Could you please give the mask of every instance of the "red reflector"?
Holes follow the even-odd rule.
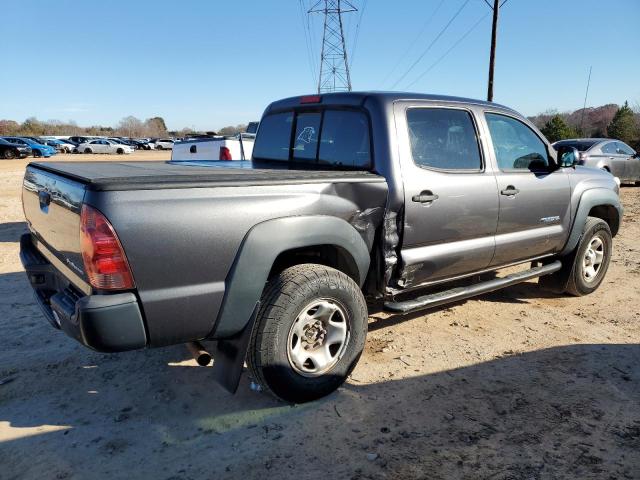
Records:
[[[300,102],[302,104],[316,103],[320,103],[321,101],[321,96],[317,95],[312,95],[308,96],[305,96],[301,97]]]
[[[219,160],[223,160],[228,161],[233,160],[232,156],[230,151],[228,147],[222,146],[220,147],[219,156]]]
[[[133,289],[135,286],[125,253],[113,228],[103,214],[88,205],[83,205],[81,213],[80,238],[82,257],[86,273],[92,286],[97,289],[112,290]]]

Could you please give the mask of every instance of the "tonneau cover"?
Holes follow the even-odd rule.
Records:
[[[385,182],[384,177],[365,171],[315,170],[263,169],[253,168],[251,162],[157,162],[139,161],[137,162],[36,162],[29,165],[87,184],[87,189],[98,191],[121,190],[181,188],[214,187],[219,186],[241,186],[283,184],[365,182]]]

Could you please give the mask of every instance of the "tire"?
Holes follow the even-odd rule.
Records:
[[[588,217],[584,227],[582,236],[573,255],[573,262],[565,292],[575,296],[581,296],[589,294],[596,290],[602,282],[606,274],[610,262],[612,251],[612,237],[610,229],[607,223],[601,219],[594,217]],[[602,252],[600,263],[596,264],[600,252]],[[589,267],[594,267],[592,271]]]
[[[34,149],[32,152],[34,158],[38,158],[43,156],[42,151],[38,149]]]
[[[158,144],[157,146],[156,144],[156,149],[159,150],[163,150],[163,146]]]
[[[91,149],[89,148],[85,148],[83,153],[88,154],[89,154],[93,153]]]
[[[247,355],[247,362],[251,375],[264,390],[286,402],[299,403],[311,401],[327,395],[341,386],[355,366],[363,350],[366,338],[368,313],[363,294],[357,284],[349,277],[336,269],[316,264],[302,264],[288,268],[269,281],[262,295],[260,308],[252,334]],[[314,351],[321,361],[310,359]],[[334,343],[327,343],[330,338],[335,339]]]
[[[120,155],[124,154],[124,150],[122,148],[118,148],[116,152],[116,153]]]
[[[17,156],[15,151],[10,149],[8,149],[4,151],[3,156],[4,159],[15,159],[16,157]]]

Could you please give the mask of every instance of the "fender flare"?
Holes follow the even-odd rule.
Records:
[[[583,227],[592,208],[599,206],[610,206],[616,209],[619,223],[624,213],[617,193],[611,190],[603,188],[595,188],[586,191],[581,195],[575,217],[567,243],[561,253],[563,256],[572,252],[576,247],[583,232]]]
[[[358,270],[359,286],[363,285],[369,268],[370,254],[365,242],[355,228],[345,220],[330,216],[297,216],[269,220],[258,224],[251,228],[243,240],[230,271],[225,281],[225,293],[213,333],[215,338],[228,338],[238,334],[246,327],[252,317],[252,312],[260,299],[270,271],[278,255],[286,251],[299,248],[324,245],[333,245],[341,248],[351,256]]]

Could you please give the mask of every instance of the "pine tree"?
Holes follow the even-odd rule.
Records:
[[[542,128],[541,131],[550,142],[554,142],[565,139],[571,138],[577,136],[577,132],[573,128],[568,125],[560,115],[556,114],[549,120],[545,124]]]
[[[607,128],[607,134],[610,138],[614,138],[622,141],[626,143],[630,143],[638,137],[638,128],[633,111],[628,105],[627,101],[623,106],[619,108],[611,122]]]

